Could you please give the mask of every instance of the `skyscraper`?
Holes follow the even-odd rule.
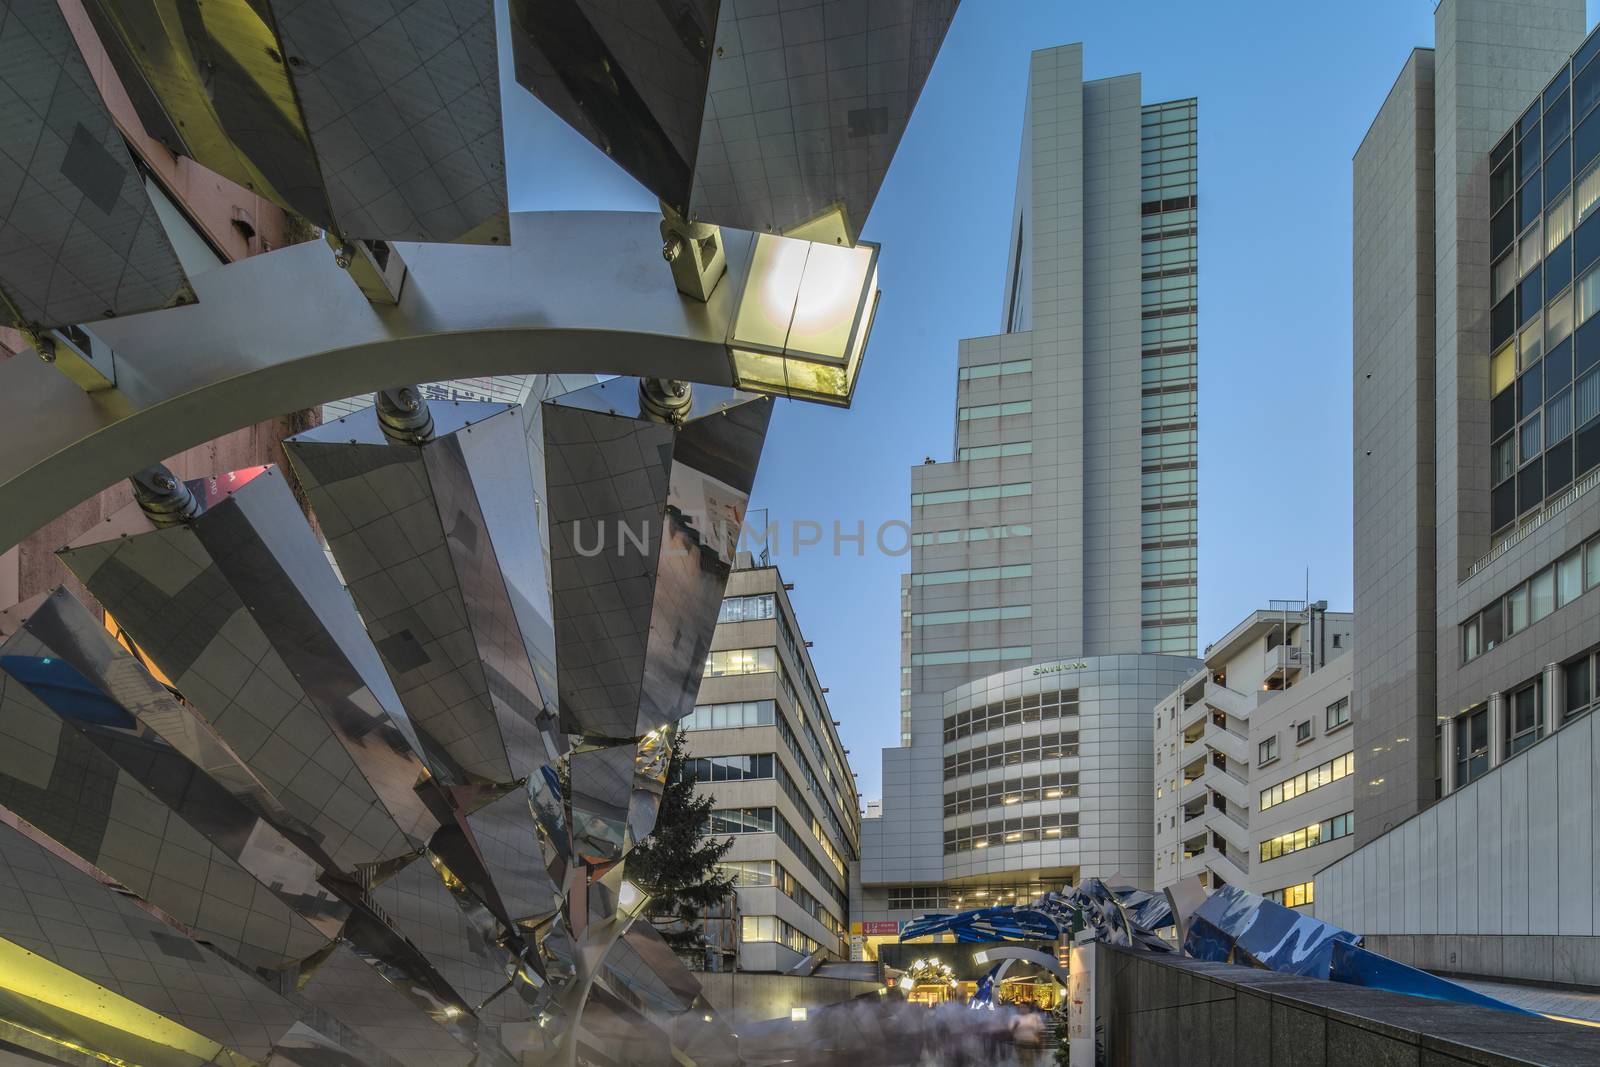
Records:
[[[1151,714],[1156,702],[1195,669],[1196,632],[1197,153],[1195,100],[1143,105],[1138,74],[1084,82],[1081,44],[1037,51],[1032,55],[1000,334],[960,342],[954,457],[912,470],[912,570],[903,592],[902,748],[885,751],[883,816],[864,823],[861,914],[903,916],[977,894],[1019,894],[1083,875],[1121,873],[1149,881],[1151,862]]]

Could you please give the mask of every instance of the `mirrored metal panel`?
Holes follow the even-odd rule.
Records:
[[[692,405],[681,425],[644,416],[637,379],[617,378],[544,404],[553,588],[563,728],[572,734],[633,739],[677,721],[692,709],[721,598],[731,566],[771,410],[771,400],[705,386],[694,387]]]
[[[429,0],[381,5],[345,0],[88,0],[88,9],[147,130],[168,147],[348,239],[504,243],[509,240],[492,4],[486,0],[445,4]]]
[[[120,133],[102,99],[55,0],[11,0],[0,23],[0,177],[0,321],[19,326],[64,327],[193,301],[193,295]]]
[[[205,509],[189,524],[157,529],[136,502],[62,552],[64,560],[150,660],[206,719],[303,827],[309,849],[324,854],[345,874],[413,852],[437,825],[416,789],[424,773],[395,722],[403,717],[386,677],[375,668],[369,643],[280,474],[269,468],[231,483],[199,481],[189,486]]]
[[[373,408],[289,439],[286,446],[330,547],[437,776],[450,783],[507,782],[541,774],[561,753],[555,718],[553,628],[521,412],[504,404],[432,404],[433,435],[420,444],[386,438]]]
[[[681,0],[668,4],[611,5],[587,0],[513,0],[512,43],[518,81],[678,213],[686,218],[758,231],[787,232],[827,219],[826,229],[848,245],[858,237],[956,9],[957,0],[851,0],[773,5],[762,0]]]

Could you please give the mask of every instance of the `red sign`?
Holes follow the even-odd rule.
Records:
[[[253,466],[205,479],[202,497],[203,507],[208,508],[224,499],[230,494],[269,469],[269,466]]]
[[[868,936],[899,935],[899,921],[862,921],[862,933]]]

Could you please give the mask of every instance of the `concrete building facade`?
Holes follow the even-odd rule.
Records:
[[[1303,873],[1305,858],[1286,862],[1286,857],[1310,847],[1310,832],[1295,836],[1305,825],[1283,828],[1279,825],[1311,811],[1305,803],[1285,804],[1307,790],[1312,772],[1319,781],[1330,746],[1349,752],[1348,715],[1330,731],[1310,709],[1342,674],[1347,712],[1352,615],[1326,612],[1326,604],[1282,601],[1251,613],[1205,650],[1204,664],[1159,701],[1155,709],[1155,816],[1154,863],[1157,889],[1196,876],[1210,890],[1229,884],[1257,892],[1277,892],[1298,883],[1286,878]],[[1276,839],[1288,834],[1288,850]],[[1265,812],[1284,804],[1269,819]]]
[[[976,893],[1027,892],[1082,875],[1122,873],[1149,881],[1149,707],[1194,667],[1196,574],[1197,161],[1195,101],[1145,105],[1138,74],[1084,82],[1080,44],[1032,55],[1000,334],[961,341],[952,461],[919,465],[912,472],[912,568],[903,590],[902,746],[885,751],[882,816],[865,824],[861,916],[880,923]],[[1067,797],[1069,774],[1083,787],[1104,774],[1125,824],[1105,850],[1067,836],[1064,818],[1087,811],[1090,796]],[[1053,745],[1026,764],[967,781],[969,747],[1044,737],[1046,695],[1051,733],[1077,732],[1075,753]],[[1088,762],[1087,736],[1098,730],[1118,731],[1117,755],[1103,769]],[[1038,826],[1019,821],[1023,789],[1038,791]],[[984,725],[955,738],[953,720],[981,713]],[[979,850],[975,828],[992,824],[998,835]],[[1062,830],[1031,845],[1009,836]],[[983,808],[961,809],[972,800],[981,785]],[[972,852],[947,846],[971,838]]]
[[[1383,939],[1378,950],[1441,969],[1572,981],[1574,961],[1600,951],[1587,905],[1592,876],[1588,823],[1598,815],[1586,713],[1593,705],[1600,618],[1600,329],[1593,317],[1600,294],[1600,161],[1600,36],[1583,37],[1585,10],[1580,0],[1446,0],[1436,14],[1437,51],[1415,53],[1355,159],[1355,484],[1358,639],[1355,692],[1357,850],[1316,876],[1316,912]],[[1433,232],[1432,261],[1376,240],[1377,230],[1403,231]],[[1381,397],[1414,375],[1416,397],[1397,404]],[[1416,442],[1414,458],[1392,450],[1396,437]],[[1412,484],[1421,504],[1403,506]],[[1381,292],[1384,272],[1398,284]]]
[[[711,834],[732,836],[733,845],[724,860],[724,873],[734,878],[736,903],[730,914],[706,920],[707,939],[736,958],[740,971],[786,971],[814,950],[845,959],[849,917],[848,872],[860,856],[859,802],[852,773],[782,578],[775,567],[754,566],[744,553],[729,580],[694,711],[680,722],[698,789],[714,799]]]
[[[1436,11],[1436,49],[1414,51],[1354,159],[1354,481],[1356,613],[1361,620],[1355,666],[1356,736],[1365,764],[1356,786],[1357,842],[1363,845],[1423,809],[1442,792],[1440,748],[1452,720],[1582,650],[1580,616],[1595,624],[1595,607],[1579,607],[1464,662],[1462,626],[1472,615],[1600,528],[1600,501],[1586,493],[1563,505],[1573,486],[1569,446],[1567,487],[1546,495],[1541,461],[1537,502],[1521,459],[1507,453],[1503,437],[1517,425],[1524,371],[1494,366],[1496,323],[1520,318],[1515,291],[1493,300],[1492,270],[1516,273],[1505,247],[1540,224],[1518,227],[1524,188],[1490,156],[1582,41],[1585,20],[1582,0],[1446,0]],[[1492,478],[1491,464],[1509,462],[1518,484],[1527,480],[1529,508],[1505,510],[1505,477]],[[1491,210],[1491,183],[1508,173],[1518,201],[1507,215]],[[1572,158],[1551,145],[1568,176],[1547,190],[1554,199],[1571,183]],[[1536,216],[1545,209],[1543,185],[1526,203]]]

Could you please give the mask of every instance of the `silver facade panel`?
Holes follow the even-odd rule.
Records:
[[[507,782],[536,775],[560,754],[552,716],[554,648],[533,492],[520,411],[500,404],[436,405],[434,438],[421,446],[389,442],[378,428],[376,411],[366,410],[293,438],[286,446],[321,522],[329,545],[437,776],[450,783]]]
[[[509,240],[493,3],[488,0],[431,0],[378,4],[363,0],[269,0],[338,231],[349,238],[503,244]]]
[[[585,0],[539,3],[513,3],[513,43],[518,80],[679,214],[713,223],[765,231],[786,231],[841,208],[846,238],[853,243],[869,211],[957,6],[957,0],[884,0],[825,3],[819,0],[776,6],[756,0],[688,0],[670,5],[613,5]]]
[[[0,203],[7,205],[0,223],[0,289],[7,305],[0,316],[18,326],[65,327],[187,302],[194,298],[122,137],[103,101],[58,6],[51,0],[13,0],[0,14]]]
[[[641,417],[637,380],[619,378],[546,402],[543,409],[547,463],[553,594],[559,622],[556,634],[563,727],[571,732],[610,738],[635,738],[677,721],[692,709],[770,417],[771,400],[700,385],[681,428]]]
[[[135,503],[62,554],[63,560],[301,825],[311,848],[328,856],[336,869],[347,874],[418,848],[436,823],[414,788],[423,768],[411,755],[392,716],[378,695],[387,689],[385,677],[362,677],[337,637],[337,622],[323,625],[305,589],[336,589],[334,578],[280,475],[268,470],[209,507],[192,526],[155,530]],[[349,602],[327,598],[325,608],[350,612]],[[274,527],[263,511],[296,520]]]
[[[89,0],[87,10],[147,130],[171,149],[345,238],[505,244],[509,239],[492,3],[482,0],[456,4],[435,0],[380,5],[326,0],[209,0],[204,5],[153,0]]]

